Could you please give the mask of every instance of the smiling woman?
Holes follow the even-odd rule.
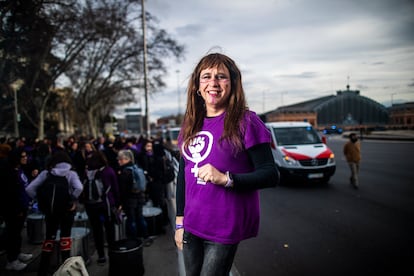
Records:
[[[177,208],[175,241],[179,249],[183,250],[186,275],[228,275],[240,241],[257,235],[260,215],[258,189],[275,186],[278,181],[278,174],[270,148],[270,134],[258,116],[247,108],[241,80],[241,73],[233,60],[222,54],[214,53],[203,57],[194,70],[189,82],[187,92],[187,107],[183,124],[178,140],[181,156],[177,181]],[[215,227],[210,227],[213,220]]]

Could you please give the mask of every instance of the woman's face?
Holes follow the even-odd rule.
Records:
[[[148,152],[152,152],[153,151],[153,147],[152,143],[148,142],[150,143],[146,143],[145,146],[145,151]]]
[[[207,116],[213,116],[218,115],[225,111],[227,104],[231,91],[231,83],[229,70],[224,66],[218,66],[220,67],[209,68],[202,70],[200,74],[199,86],[199,90],[205,102],[207,111]]]
[[[27,164],[28,160],[28,158],[27,153],[23,151],[22,153],[21,151],[20,158],[20,164],[24,165]]]
[[[85,149],[88,153],[89,152],[93,151],[91,144],[87,143],[85,145]]]
[[[130,162],[130,160],[124,156],[120,155],[119,155],[117,159],[118,160],[118,164],[121,166],[122,166]]]

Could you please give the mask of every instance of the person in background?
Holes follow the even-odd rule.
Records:
[[[360,188],[359,187],[359,170],[361,157],[360,148],[360,143],[356,134],[357,133],[350,133],[349,136],[349,141],[344,144],[343,151],[344,155],[349,166],[351,171],[350,184],[356,189]]]
[[[73,142],[67,144],[66,148],[65,149],[68,154],[73,162],[75,162],[75,159],[79,150],[79,143],[77,141],[73,141]]]
[[[29,182],[31,182],[39,173],[39,166],[38,166],[36,161],[35,160],[35,156],[30,156],[29,152],[28,151],[23,149],[24,150],[20,150],[21,153],[24,158],[20,158],[20,173],[23,179],[21,179],[25,184],[25,189]]]
[[[213,53],[202,58],[191,75],[187,90],[187,104],[185,116],[179,137],[179,146],[181,155],[177,183],[176,208],[177,206],[175,241],[178,248],[183,250],[186,276],[205,275],[229,275],[239,242],[257,236],[260,220],[259,189],[276,186],[279,180],[279,174],[273,159],[270,145],[271,141],[270,133],[258,116],[247,108],[240,71],[232,59],[223,54]]]
[[[143,215],[143,207],[146,201],[145,198],[145,190],[137,190],[133,189],[133,174],[130,167],[135,165],[136,167],[133,151],[123,149],[118,152],[119,171],[118,172],[118,182],[120,190],[121,206],[122,210],[124,211],[127,218],[126,223],[126,230],[127,237],[133,239],[142,238],[146,240],[146,242],[150,243],[147,224]]]
[[[62,261],[63,262],[70,257],[71,243],[71,228],[72,228],[76,211],[76,203],[83,189],[83,186],[76,171],[72,170],[72,163],[70,158],[64,150],[59,150],[54,152],[46,169],[44,170],[27,186],[26,191],[31,198],[36,198],[38,189],[47,179],[50,174],[57,176],[65,176],[68,182],[68,188],[71,199],[66,206],[65,210],[56,212],[45,213],[46,236],[42,246],[42,250],[38,273],[39,276],[43,276],[48,275],[49,268],[58,229],[60,229],[60,242],[59,242]]]
[[[78,174],[81,181],[83,182],[86,177],[86,162],[87,160],[92,154],[96,150],[92,142],[88,141],[82,141],[79,145],[80,148],[75,153],[73,160],[73,164],[77,173]]]
[[[103,151],[105,150],[106,138],[102,136],[98,137],[94,142],[95,143],[93,143],[96,150]]]
[[[37,146],[35,151],[35,155],[33,157],[33,161],[35,164],[36,169],[37,167],[38,172],[42,171],[46,169],[46,165],[52,154],[52,150],[50,145],[46,143],[42,142],[39,142]]]
[[[128,138],[124,141],[126,142],[124,148],[125,149],[130,150],[134,155],[134,160],[136,161],[138,157],[139,151],[139,149],[137,147],[137,138],[133,136]]]
[[[105,148],[103,152],[105,154],[106,158],[108,161],[108,165],[112,167],[116,172],[118,167],[119,166],[117,160],[117,150],[114,145],[114,137],[113,139],[109,138],[106,142],[105,144]]]
[[[147,188],[148,195],[152,202],[153,206],[163,208],[165,195],[164,191],[163,174],[163,154],[162,150],[157,150],[157,147],[152,140],[146,140],[143,144],[142,150],[138,157],[137,163],[144,171],[148,181]]]
[[[116,172],[109,166],[106,158],[103,152],[98,150],[92,153],[91,157],[86,162],[87,170],[84,188],[82,198],[92,230],[94,240],[98,255],[98,264],[104,264],[106,261],[104,246],[105,236],[109,247],[112,245],[115,239],[115,227],[116,219],[113,211],[118,209],[120,205],[118,182]],[[95,196],[93,188],[96,188],[95,192]]]
[[[29,253],[21,253],[22,241],[22,232],[28,212],[30,199],[25,191],[25,187],[28,183],[28,179],[24,174],[20,164],[25,162],[20,160],[27,159],[27,153],[21,148],[12,150],[11,146],[4,144],[0,144],[0,176],[2,187],[0,202],[1,207],[0,211],[5,223],[6,239],[6,251],[7,257],[6,270],[20,271],[26,268],[26,262],[32,259],[33,255]]]

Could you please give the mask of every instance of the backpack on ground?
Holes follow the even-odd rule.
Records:
[[[38,188],[36,192],[39,210],[45,214],[52,214],[63,213],[70,209],[72,204],[72,200],[71,196],[69,192],[69,183],[66,176],[60,176],[54,175],[49,172],[46,179]]]
[[[146,189],[147,184],[147,180],[144,172],[143,169],[134,164],[135,165],[127,166],[126,169],[132,170],[133,179],[133,183],[132,190],[135,191],[145,191]]]
[[[85,201],[91,203],[95,203],[102,202],[105,194],[104,187],[101,177],[101,170],[88,170],[86,179],[84,180],[83,197]]]
[[[84,260],[81,256],[72,256],[64,261],[64,263],[59,267],[57,271],[54,272],[53,276],[65,276],[69,275],[74,276],[89,276]]]

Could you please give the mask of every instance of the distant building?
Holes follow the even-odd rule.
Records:
[[[126,115],[125,116],[125,130],[129,133],[143,133],[143,117],[141,113],[141,108],[126,108],[125,111]]]
[[[360,90],[350,90],[348,85],[346,91],[337,91],[337,94],[318,98],[300,103],[287,106],[282,106],[272,111],[262,114],[262,118],[268,122],[285,121],[306,121],[310,123],[315,127],[320,129],[334,125],[340,126],[345,129],[349,129],[359,127],[370,128],[374,127],[385,126],[389,121],[389,116],[388,111],[384,106],[373,100],[360,95]]]
[[[394,104],[390,107],[388,109],[390,116],[390,125],[393,127],[397,128],[401,128],[414,129],[414,102],[406,102],[408,103],[398,104]]]
[[[181,124],[182,119],[182,115],[168,115],[170,116],[165,116],[158,119],[157,121],[157,125],[160,126],[169,127],[173,127],[180,126]]]

